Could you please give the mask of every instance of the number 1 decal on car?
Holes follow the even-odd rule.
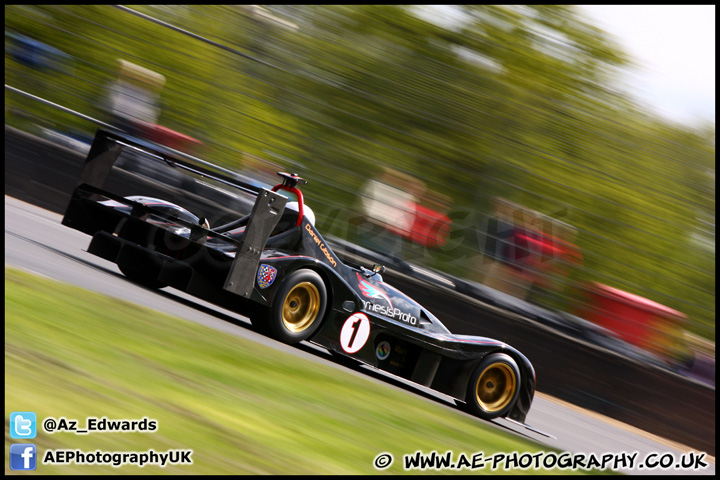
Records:
[[[356,313],[347,319],[344,323],[340,333],[340,343],[343,350],[347,353],[355,353],[361,349],[365,344],[369,337],[370,331],[370,322],[366,315],[362,313]]]

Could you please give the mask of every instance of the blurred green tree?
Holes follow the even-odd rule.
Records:
[[[167,76],[160,123],[204,141],[204,157],[241,170],[246,154],[267,158],[310,179],[306,195],[329,233],[348,236],[347,219],[358,212],[358,190],[384,166],[409,174],[452,199],[454,231],[446,248],[416,253],[414,261],[471,278],[492,199],[502,197],[574,225],[584,256],[584,267],[573,273],[572,282],[602,282],[636,293],[685,312],[694,320],[694,331],[714,339],[714,125],[702,130],[656,118],[622,92],[618,72],[633,61],[604,31],[585,20],[573,5],[471,5],[434,7],[429,17],[416,7],[387,5],[269,6],[262,10],[230,5],[136,6],[136,10],[204,38],[207,42],[111,6],[6,5],[6,83],[85,114],[103,118],[102,101],[121,57]],[[60,129],[92,132],[91,123],[6,91],[6,123],[27,125],[38,122]],[[24,34],[68,54],[70,70],[35,69],[16,60],[11,33]],[[452,8],[453,22],[428,21],[449,15]]]

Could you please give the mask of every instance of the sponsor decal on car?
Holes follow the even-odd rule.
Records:
[[[418,321],[416,317],[397,308],[389,307],[385,305],[377,304],[362,299],[365,310],[381,314],[392,319],[397,319],[414,326],[418,324]]]
[[[377,345],[376,350],[376,357],[380,360],[386,359],[390,355],[391,349],[390,343],[386,341],[382,341]]]
[[[382,299],[386,301],[391,309],[394,308],[391,301],[387,294],[386,294],[380,289],[369,282],[363,279],[360,275],[356,273],[359,284],[359,287],[362,293],[365,297],[377,299]]]
[[[277,274],[277,270],[273,267],[269,265],[265,264],[261,264],[258,270],[257,276],[257,280],[258,286],[262,289],[269,287],[273,283],[275,279]]]

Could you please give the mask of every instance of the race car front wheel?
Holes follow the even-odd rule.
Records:
[[[293,344],[309,338],[317,331],[324,316],[327,303],[327,293],[325,285],[320,275],[311,270],[302,269],[293,273],[285,280],[276,294],[267,319],[267,329],[269,334],[276,339],[285,343]]]
[[[466,394],[466,406],[471,413],[485,419],[491,419],[506,416],[512,408],[518,397],[520,381],[520,373],[516,363],[510,356],[500,353],[495,353],[487,356],[480,362],[471,375]]]

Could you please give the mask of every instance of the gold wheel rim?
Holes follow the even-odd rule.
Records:
[[[302,332],[311,326],[315,320],[318,314],[320,306],[320,295],[316,286],[309,282],[303,282],[293,287],[286,297],[283,304],[282,311],[282,320],[285,328],[294,333]]]
[[[516,376],[514,371],[509,365],[502,363],[495,363],[487,367],[478,378],[476,385],[476,399],[483,410],[490,413],[498,412],[507,406],[512,399],[516,388]]]

